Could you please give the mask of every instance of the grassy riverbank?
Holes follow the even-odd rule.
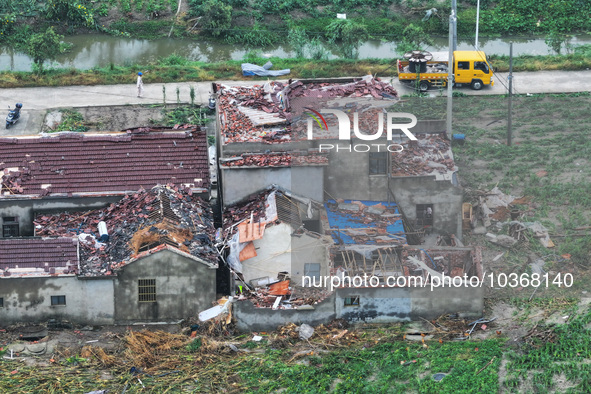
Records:
[[[138,71],[145,72],[144,81],[148,83],[160,83],[194,81],[237,80],[252,80],[254,77],[243,77],[241,71],[241,65],[244,61],[229,61],[213,63],[193,62],[176,55],[172,55],[153,64],[120,66],[115,64],[105,67],[97,67],[89,70],[65,69],[49,69],[42,73],[26,72],[0,72],[0,88],[83,85],[102,85],[130,83]],[[293,59],[248,57],[245,61],[262,65],[271,59],[274,69],[290,68],[289,78],[325,78],[347,76],[362,76],[370,74],[383,77],[397,75],[395,60],[387,59],[348,60],[344,59],[327,60]],[[561,56],[522,56],[514,58],[514,71],[565,70],[583,70],[591,68],[591,57],[581,53]],[[496,71],[503,72],[508,70],[508,56],[491,56],[491,62]],[[261,80],[268,79],[256,77]]]
[[[405,29],[412,23],[429,35],[447,35],[450,5],[436,0],[266,0],[259,1],[243,0],[133,0],[50,0],[43,2],[31,0],[0,1],[0,42],[16,47],[24,45],[26,38],[33,32],[43,31],[51,24],[67,35],[96,31],[117,35],[151,39],[169,36],[201,39],[207,38],[256,47],[286,41],[290,30],[304,29],[308,39],[328,40],[334,37],[336,13],[347,14],[347,21],[367,32],[370,37],[392,41],[399,41]],[[519,34],[551,36],[558,40],[568,40],[568,34],[587,32],[591,30],[591,3],[587,1],[572,2],[548,0],[482,0],[480,16],[480,35],[494,37]],[[462,39],[474,35],[476,20],[475,0],[458,1],[458,33]],[[429,19],[424,18],[427,10],[437,9]]]

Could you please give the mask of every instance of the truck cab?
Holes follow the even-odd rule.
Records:
[[[469,84],[472,89],[479,90],[485,85],[489,85],[494,86],[493,75],[492,70],[487,61],[485,53],[482,51],[454,51],[454,62],[453,66],[454,74],[454,82],[457,84]]]

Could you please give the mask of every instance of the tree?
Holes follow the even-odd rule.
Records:
[[[356,58],[358,55],[358,48],[362,42],[367,40],[369,36],[366,26],[348,19],[337,19],[329,24],[326,29],[329,42],[332,44],[337,44],[339,50],[345,58]]]
[[[428,36],[422,28],[411,23],[403,30],[399,41],[396,46],[397,52],[401,55],[407,52],[415,50],[424,50],[424,46],[432,45],[433,43],[432,39]]]
[[[209,30],[209,34],[213,36],[218,36],[231,27],[232,17],[232,6],[226,5],[221,0],[207,0],[201,7],[201,14],[205,22],[203,24],[204,28]]]
[[[55,59],[61,52],[61,47],[60,43],[63,38],[63,36],[56,33],[53,27],[49,27],[45,32],[32,35],[27,42],[27,53],[33,60],[35,66],[41,74],[43,71],[43,65],[45,61]]]

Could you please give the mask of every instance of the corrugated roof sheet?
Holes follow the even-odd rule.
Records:
[[[0,138],[0,175],[4,169],[2,180],[2,197],[14,194],[37,195],[42,196],[57,193],[123,193],[162,184],[172,183],[195,189],[209,187],[209,174],[207,144],[205,131],[195,130],[184,132],[106,135],[85,135],[78,133],[68,133],[50,137],[20,138]]]

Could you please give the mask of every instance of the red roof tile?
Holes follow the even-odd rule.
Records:
[[[193,129],[185,132],[111,135],[87,135],[71,133],[48,137],[22,138],[0,138],[0,174],[4,175],[2,181],[10,190],[3,189],[3,195],[12,194],[41,195],[60,193],[127,192],[162,184],[173,183],[178,185],[189,184],[191,188],[207,188],[209,184],[209,174],[207,144],[205,132]]]
[[[77,240],[72,238],[29,238],[25,239],[15,238],[9,238],[7,239],[0,239],[0,271],[3,271],[6,277],[9,271],[10,276],[18,276],[34,274],[51,274],[50,268],[53,268],[55,272],[62,273],[70,272],[74,273],[78,266],[78,255]]]

